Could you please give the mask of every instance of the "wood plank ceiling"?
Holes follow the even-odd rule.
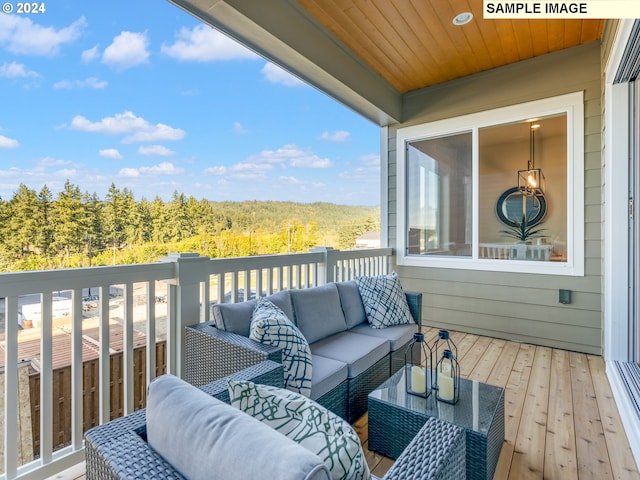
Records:
[[[404,93],[544,54],[601,39],[605,20],[507,20],[483,20],[483,0],[298,0],[300,5],[400,93]],[[453,18],[463,12],[472,12],[474,17],[471,22],[462,26],[453,25]]]

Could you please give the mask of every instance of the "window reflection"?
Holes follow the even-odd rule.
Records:
[[[472,232],[472,136],[471,131],[453,135],[411,142],[407,144],[407,254],[414,255],[471,256]]]

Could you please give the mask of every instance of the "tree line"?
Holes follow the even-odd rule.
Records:
[[[259,201],[235,202],[212,202],[175,192],[167,203],[160,198],[135,200],[134,193],[127,188],[119,189],[112,183],[103,200],[96,193],[82,192],[80,187],[67,180],[62,190],[55,197],[46,185],[38,192],[21,184],[9,200],[0,199],[0,271],[10,271],[153,262],[171,252],[193,251],[214,258],[307,251],[317,245],[327,245],[339,248],[353,248],[356,237],[365,232],[379,229],[379,208],[337,205],[328,203],[263,202]]]

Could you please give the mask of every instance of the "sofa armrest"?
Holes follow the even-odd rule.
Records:
[[[422,301],[422,292],[405,292],[405,296],[411,313],[415,322],[419,325],[421,325]]]
[[[241,381],[251,381],[255,383],[277,387],[284,388],[284,368],[282,364],[268,360],[242,370],[233,374],[200,387],[204,392],[229,404],[230,400],[228,389],[228,380]]]
[[[99,480],[111,480],[148,478],[174,480],[183,480],[183,476],[149,446],[146,440],[146,410],[143,409],[88,430],[85,435],[86,473],[88,478]],[[248,380],[273,386],[282,387],[284,382],[283,365],[272,361],[265,361],[201,387],[204,392],[229,404],[227,379]]]
[[[431,417],[405,449],[382,480],[403,480],[407,479],[424,480],[434,479],[445,480],[457,480],[466,478],[466,439],[464,429],[435,418]]]
[[[282,352],[280,348],[264,345],[243,336],[221,330],[215,327],[213,322],[208,322],[186,327],[185,332],[185,349],[186,353],[185,366],[185,380],[196,386],[204,385],[229,375],[266,360],[282,363]]]
[[[111,480],[149,478],[154,478],[172,480],[184,480],[183,476],[149,446],[146,440],[146,410],[140,410],[128,416],[114,420],[106,424],[96,427],[85,433],[86,477],[95,480]]]

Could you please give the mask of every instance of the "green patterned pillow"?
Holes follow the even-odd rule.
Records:
[[[291,322],[283,311],[270,301],[264,298],[260,298],[251,316],[250,331],[250,338],[261,343],[282,348],[282,359],[285,372],[285,387],[310,397],[312,382],[312,355],[307,341],[298,328]]]
[[[257,384],[247,381],[235,381],[229,380],[229,392],[232,405],[273,428],[312,452],[318,455],[329,469],[334,480],[369,480],[371,477],[358,436],[349,423],[312,400],[297,393],[275,387]]]

